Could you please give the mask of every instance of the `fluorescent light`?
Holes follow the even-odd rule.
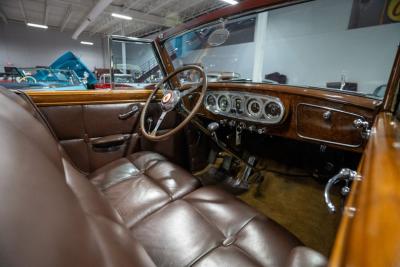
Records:
[[[94,45],[94,43],[92,42],[84,41],[79,42],[84,45]]]
[[[111,16],[114,17],[121,19],[128,20],[132,20],[132,17],[125,15],[114,13],[112,13]]]
[[[234,0],[221,0],[232,5],[234,5],[238,4],[238,1]]]
[[[46,29],[49,27],[46,25],[31,23],[27,23],[27,26],[39,28]]]

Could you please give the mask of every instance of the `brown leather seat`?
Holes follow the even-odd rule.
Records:
[[[187,172],[154,153],[142,152],[109,164],[90,175],[90,180],[74,168],[60,147],[43,124],[33,118],[32,113],[16,104],[12,97],[0,93],[0,171],[0,234],[0,266],[210,266],[321,266],[320,255],[299,246],[300,242],[283,228],[227,193],[214,187],[199,187],[198,181]]]

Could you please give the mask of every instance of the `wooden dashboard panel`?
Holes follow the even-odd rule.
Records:
[[[208,85],[208,90],[213,91],[237,91],[268,95],[279,98],[285,106],[286,114],[280,124],[272,125],[258,125],[266,128],[266,134],[319,143],[334,147],[358,152],[362,152],[366,141],[362,138],[360,129],[356,129],[353,124],[354,119],[359,118],[363,118],[371,125],[376,114],[382,103],[381,101],[360,96],[354,95],[349,95],[339,92],[324,90],[281,85],[259,84],[212,83]],[[213,114],[203,107],[200,111],[201,115],[214,120],[220,120],[225,117]],[[323,118],[323,114],[322,110],[329,111],[327,110],[335,111],[332,122],[326,122]],[[314,113],[311,109],[305,110],[302,105],[310,105],[314,107]]]
[[[301,138],[305,139],[350,147],[359,147],[363,144],[362,129],[359,129],[354,126],[354,121],[358,119],[364,120],[364,117],[358,114],[348,112],[336,109],[304,103],[299,103],[296,108],[296,117],[297,133]]]

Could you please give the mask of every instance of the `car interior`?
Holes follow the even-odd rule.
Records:
[[[120,36],[109,36],[111,89],[78,91],[0,90],[0,202],[0,266],[238,266],[299,267],[338,266],[397,266],[395,258],[398,230],[390,238],[381,223],[388,223],[387,230],[396,228],[396,217],[374,216],[365,208],[376,203],[383,215],[383,206],[388,205],[390,216],[398,216],[398,186],[386,187],[385,203],[364,197],[380,186],[379,179],[394,179],[399,177],[400,136],[398,132],[400,59],[398,34],[386,68],[383,91],[374,95],[375,84],[369,92],[356,92],[357,84],[345,80],[322,86],[289,84],[285,75],[274,72],[258,79],[227,70],[212,72],[207,67],[213,52],[235,45],[230,43],[246,30],[247,25],[255,25],[255,16],[262,21],[265,11],[271,17],[292,12],[293,7],[312,5],[310,1],[244,1],[234,7],[223,8],[161,34],[154,40]],[[119,55],[125,46],[153,53],[157,62],[148,68],[135,89],[120,88],[111,81],[121,73],[117,69],[122,60]],[[367,255],[360,256],[363,251],[373,257],[383,243],[376,243],[375,236],[386,237],[388,252],[373,264]],[[257,47],[257,43],[252,49],[261,53],[268,45]],[[366,42],[359,35],[355,47]],[[399,28],[390,29],[390,36],[395,36]],[[374,249],[365,249],[371,242]],[[358,232],[363,238],[352,237]]]

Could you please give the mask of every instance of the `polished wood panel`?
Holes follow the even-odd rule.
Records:
[[[333,267],[346,266],[379,267],[400,266],[400,229],[399,225],[400,219],[400,133],[400,123],[394,120],[393,115],[389,113],[380,113],[376,118],[373,130],[358,171],[362,176],[362,180],[353,182],[352,189],[346,204],[344,213],[329,266]]]
[[[142,102],[146,101],[152,91],[148,89],[143,90],[135,89],[130,90],[95,90],[73,91],[34,91],[36,90],[26,91],[26,92],[38,106],[53,106],[70,105],[93,104],[121,103],[132,102]]]
[[[325,128],[315,129],[313,135],[314,139],[323,139],[326,141],[311,140],[298,133],[297,120],[308,120],[309,124],[302,124],[303,129],[309,127],[313,122],[306,118],[303,118],[304,114],[297,108],[301,104],[309,104],[326,108],[332,110],[338,110],[358,115],[366,119],[372,125],[374,117],[382,102],[372,99],[355,95],[349,95],[339,92],[282,85],[258,84],[213,83],[209,85],[209,90],[238,91],[269,95],[280,98],[285,107],[286,113],[284,118],[280,124],[270,126],[256,123],[249,123],[261,127],[266,127],[266,134],[279,136],[287,138],[323,144],[333,147],[358,152],[362,152],[365,144],[365,140],[361,139],[361,131],[353,127],[351,118],[344,114],[337,114],[335,121],[343,123],[340,125],[336,125],[327,132]],[[203,108],[199,113],[208,118],[217,121],[226,118],[220,115],[215,115]],[[337,143],[352,144],[361,142],[361,146],[353,146],[334,144],[330,142],[334,138]],[[318,113],[321,117],[322,120],[322,115]]]
[[[357,114],[345,112],[345,111],[307,104],[301,103],[297,105],[296,114],[297,115],[296,119],[297,133],[302,138],[316,141],[320,140],[323,142],[327,142],[352,147],[360,147],[364,142],[362,135],[362,130],[355,128],[354,121],[358,119],[364,119],[363,117]]]
[[[304,87],[285,85],[265,84],[243,83],[244,84],[236,83],[210,83],[208,87],[211,90],[230,90],[254,92],[267,93],[274,95],[277,94],[285,94],[301,96],[316,99],[327,100],[335,103],[375,110],[382,104],[382,101],[353,94],[350,92],[334,90],[314,88],[310,87]]]

